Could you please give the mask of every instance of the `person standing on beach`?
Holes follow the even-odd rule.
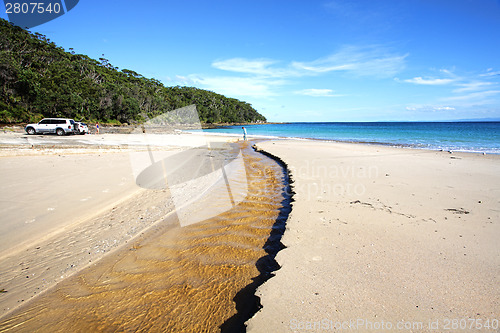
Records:
[[[246,127],[242,127],[243,131],[243,138],[245,142],[247,139],[247,132],[245,128]]]
[[[99,134],[99,124],[97,121],[96,126],[96,134]]]

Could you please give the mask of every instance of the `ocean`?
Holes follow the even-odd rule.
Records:
[[[246,125],[249,138],[294,138],[375,144],[387,145],[420,149],[443,150],[500,154],[500,122],[307,122],[301,123]],[[205,129],[204,132],[213,134],[219,133],[242,136],[241,126],[228,126],[212,129]]]

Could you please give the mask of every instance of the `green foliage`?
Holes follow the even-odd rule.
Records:
[[[127,69],[119,70],[103,57],[98,61],[74,52],[66,52],[44,36],[38,33],[32,34],[0,18],[0,122],[10,123],[36,121],[43,117],[69,117],[77,120],[96,121],[114,124],[129,123],[141,123],[171,110],[195,104],[202,122],[209,123],[239,123],[265,121],[265,117],[258,113],[250,104],[212,92],[192,87],[166,87],[156,79],[149,79],[134,71]]]
[[[102,124],[103,124],[114,126],[118,126],[122,124],[117,120],[113,119],[111,119],[109,120],[103,121]]]

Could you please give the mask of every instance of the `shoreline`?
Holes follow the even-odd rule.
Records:
[[[259,140],[306,140],[324,142],[349,143],[354,144],[361,144],[379,146],[385,146],[397,148],[406,148],[418,150],[445,151],[452,153],[464,153],[500,155],[500,150],[496,150],[492,151],[491,148],[453,149],[444,148],[437,145],[433,146],[428,144],[397,143],[381,141],[372,141],[345,139],[332,139],[308,137],[307,136],[301,137],[272,136],[266,135],[254,135],[250,134],[246,136],[250,139]],[[182,133],[199,135],[200,132],[207,136],[220,137],[241,138],[243,134],[237,133],[213,132],[209,130],[214,130],[234,126],[262,125],[285,124],[294,124],[287,122],[267,122],[265,123],[258,123],[202,124],[202,128],[193,130],[188,128],[182,129]],[[130,125],[124,126],[104,126],[101,135],[110,134],[117,135],[115,134],[128,135],[139,127]],[[6,125],[7,130],[3,130],[4,134],[23,133],[26,138],[27,136],[22,127],[15,125]],[[497,121],[472,121],[469,123],[500,123]],[[153,126],[150,134],[161,133]],[[440,122],[429,122],[432,123],[468,123],[466,122],[451,122],[444,121]],[[421,122],[395,122],[398,123],[423,123]],[[395,123],[393,122],[372,122],[375,123]],[[338,123],[343,125],[343,122]]]
[[[486,153],[500,155],[500,147],[498,143],[498,129],[500,122],[370,122],[339,122],[323,123],[305,122],[303,123],[291,123],[281,126],[270,125],[264,129],[250,126],[247,129],[249,137],[261,137],[269,139],[298,139],[383,145],[421,149]],[[235,126],[206,131],[208,133],[217,132],[225,134],[238,134],[240,130]]]
[[[303,137],[285,137],[275,136],[253,135],[247,135],[248,138],[252,140],[294,140],[307,141],[328,142],[346,144],[358,144],[372,146],[377,146],[390,147],[400,149],[426,150],[433,151],[438,151],[442,152],[445,151],[449,153],[460,153],[490,155],[500,155],[500,151],[498,152],[485,151],[475,150],[445,150],[441,148],[422,147],[418,147],[410,144],[398,144],[385,142],[355,141],[348,141],[328,139],[323,139]],[[218,136],[227,136],[236,138],[240,138],[242,136],[240,134],[236,134],[220,132],[205,132],[209,135]],[[188,132],[187,133],[195,134],[201,132]]]

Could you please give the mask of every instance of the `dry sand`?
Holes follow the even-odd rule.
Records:
[[[327,142],[282,140],[258,143],[261,149],[281,158],[290,168],[295,199],[282,242],[287,248],[278,253],[277,260],[282,267],[275,276],[257,290],[264,308],[248,322],[250,332],[278,332],[334,330],[371,331],[411,331],[415,332],[444,331],[478,331],[475,326],[500,319],[500,156],[401,149],[388,147]]]
[[[141,156],[168,156],[209,141],[222,144],[229,138],[185,134],[181,135],[95,135],[59,137],[51,135],[28,136],[21,133],[1,133],[0,138],[0,209],[2,213],[0,231],[0,318],[21,305],[86,267],[95,263],[105,255],[125,244],[172,213],[174,207],[168,188],[144,189],[136,185],[137,164],[142,164]],[[186,190],[185,195],[189,197],[190,193]],[[191,193],[193,197],[199,193]]]

